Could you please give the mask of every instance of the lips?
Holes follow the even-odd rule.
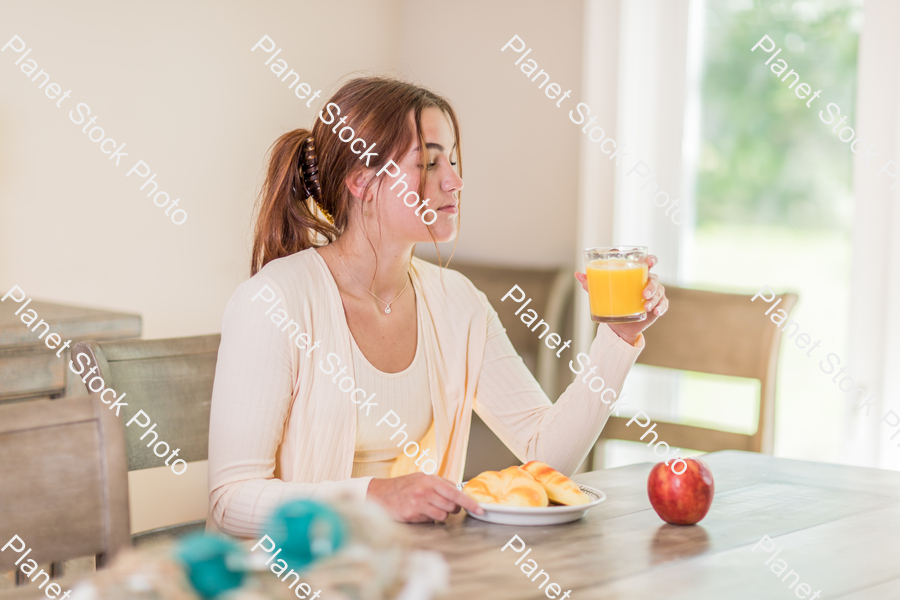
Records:
[[[436,210],[454,214],[458,213],[458,201],[450,204],[445,205]]]

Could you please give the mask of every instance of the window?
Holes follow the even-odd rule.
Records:
[[[830,350],[848,356],[848,324],[853,206],[852,153],[818,116],[830,101],[839,105],[847,124],[855,124],[857,56],[862,19],[861,0],[781,1],[725,0],[694,3],[703,16],[673,21],[687,31],[687,46],[701,38],[701,77],[690,79],[690,48],[685,59],[675,44],[665,47],[655,56],[656,68],[635,68],[626,51],[619,85],[630,83],[628,72],[640,72],[643,78],[664,82],[674,68],[685,72],[686,90],[668,86],[667,103],[685,98],[685,129],[678,150],[660,134],[633,126],[630,130],[666,149],[657,153],[654,170],[686,173],[680,187],[673,179],[668,185],[692,198],[694,219],[680,231],[658,225],[647,232],[628,211],[648,202],[633,192],[616,205],[626,222],[616,240],[625,244],[642,232],[652,247],[679,248],[678,267],[667,279],[689,287],[729,292],[752,292],[766,285],[776,290],[797,292],[801,298],[791,317]],[[802,350],[783,342],[779,366],[776,414],[775,451],[778,456],[825,461],[839,461],[846,397]],[[678,375],[638,366],[624,389],[636,406],[644,407],[653,420],[668,420],[747,433],[755,430],[758,390],[756,382],[690,373]],[[648,449],[622,441],[607,444],[606,467],[654,458]],[[626,125],[644,118],[630,107],[627,88],[619,103]],[[752,48],[765,34],[782,50],[768,66],[764,63],[776,53]],[[794,89],[801,81],[822,92],[815,100],[797,98]],[[780,58],[789,66],[779,78],[770,68]],[[691,123],[691,94],[698,98],[697,123]],[[793,76],[781,81],[791,69],[800,77]],[[689,148],[698,148],[693,161]]]
[[[756,2],[706,2],[704,73],[701,86],[701,138],[696,177],[694,246],[686,272],[690,286],[720,291],[758,289],[767,283],[773,290],[798,292],[800,300],[791,316],[825,346],[847,357],[848,309],[852,215],[852,157],[848,143],[842,143],[818,115],[831,102],[837,103],[853,125],[858,43],[862,19],[861,2],[856,0]],[[816,375],[817,363],[793,345],[784,341],[780,357],[775,447],[779,456],[821,460],[837,460],[845,395],[826,377]],[[729,393],[701,383],[705,378],[695,374],[682,379],[682,414],[700,420],[713,397]],[[792,69],[822,97],[802,100],[788,88],[798,79],[790,73]],[[782,52],[769,65],[765,64],[778,50],[763,54],[764,47],[749,51],[766,34]],[[789,67],[779,78],[772,69],[781,57]],[[732,411],[741,411],[742,403],[734,403]]]

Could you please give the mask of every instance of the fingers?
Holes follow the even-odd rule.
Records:
[[[440,511],[434,508],[433,517],[432,514],[427,514],[427,510],[424,509],[413,513],[406,517],[401,517],[399,520],[406,523],[429,523],[438,520],[443,520],[438,518]]]
[[[456,503],[443,497],[443,496],[436,492],[429,500],[431,506],[448,513],[452,512],[459,507]]]
[[[575,275],[576,279],[580,282],[584,290],[588,291],[587,277],[586,274],[575,271]]]
[[[668,298],[663,298],[656,307],[653,312],[657,316],[661,316],[667,311],[669,304]]]
[[[646,303],[646,310],[657,316],[664,314],[668,307],[668,300],[665,296],[665,288],[659,283],[652,299]]]
[[[643,291],[643,296],[645,299],[649,299],[653,297],[656,293],[659,286],[658,280],[658,276],[654,274],[650,274],[648,282]]]
[[[458,490],[453,486],[447,484],[435,485],[435,491],[446,499],[458,505],[475,514],[482,515],[484,512],[477,502],[463,492]]]
[[[423,508],[422,513],[432,519],[438,521],[445,521],[451,513],[457,513],[460,507],[457,502],[444,496],[448,487],[449,489],[468,498],[468,496],[459,492],[452,486],[445,484],[441,481],[438,481],[428,499],[428,504]]]
[[[386,480],[374,478],[370,483],[367,496],[380,504],[395,518],[404,522],[417,523],[446,520],[451,512],[459,512],[459,503],[453,494],[459,494],[471,502],[469,497],[457,491],[451,483],[438,477],[421,473],[417,473]]]
[[[658,258],[654,255],[648,255],[647,259],[648,269],[652,268],[654,265],[658,263]]]
[[[424,515],[431,519],[435,521],[443,521],[447,519],[449,515],[448,512],[437,508],[433,506],[427,506],[423,512]]]

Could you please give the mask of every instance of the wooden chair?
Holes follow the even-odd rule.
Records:
[[[572,347],[565,349],[559,358],[555,357],[556,350],[551,350],[538,335],[546,328],[534,333],[515,313],[524,304],[501,299],[517,284],[531,301],[526,308],[536,310],[539,317],[550,324],[550,332],[558,333],[565,342],[573,337],[573,294],[576,282],[570,269],[530,269],[473,264],[453,260],[450,267],[468,277],[478,289],[484,292],[500,319],[513,346],[551,399],[555,400],[565,389],[571,379],[568,363]],[[498,470],[520,462],[477,415],[473,414],[464,479],[468,479],[486,470]]]
[[[81,352],[90,358],[88,369],[96,364],[107,388],[112,388],[118,395],[128,393],[123,401],[129,405],[121,409],[120,418],[124,424],[142,409],[155,424],[160,439],[166,441],[171,449],[180,448],[179,459],[189,462],[207,460],[210,406],[220,334],[203,336],[153,340],[137,340],[106,342],[82,342],[75,345],[71,354],[76,360]],[[140,437],[148,430],[134,425],[124,428],[128,472],[160,466],[164,463]],[[133,544],[141,544],[159,537],[177,537],[205,527],[205,519],[135,534]],[[99,396],[102,392],[89,391],[92,396]]]
[[[10,571],[21,567],[31,560],[41,564],[94,555],[98,569],[119,550],[129,544],[128,484],[122,423],[97,398],[79,397],[56,400],[35,400],[0,405],[0,547],[17,535],[31,551],[17,568],[15,562],[23,555],[12,552],[16,544],[0,554],[0,571]],[[24,573],[17,570],[17,582],[24,581]],[[35,570],[30,577],[37,579],[41,574]],[[48,583],[42,576],[39,584]],[[58,574],[54,568],[50,576]]]
[[[780,343],[782,332],[770,319],[765,312],[776,303],[751,302],[751,295],[718,293],[670,286],[665,287],[670,303],[667,313],[644,332],[646,346],[636,362],[647,365],[722,375],[756,379],[760,382],[760,406],[757,430],[751,435],[674,423],[662,422],[650,416],[657,425],[655,432],[672,447],[710,452],[731,449],[771,454],[774,440],[775,390]],[[639,427],[626,427],[629,418],[610,416],[601,434],[601,439],[639,441],[646,430]],[[778,296],[781,300],[777,307],[789,315],[798,298],[796,294],[788,293]],[[791,329],[789,335],[796,333],[796,327]],[[788,320],[780,326],[787,328]]]

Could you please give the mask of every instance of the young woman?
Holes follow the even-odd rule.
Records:
[[[643,345],[642,331],[668,308],[663,289],[653,274],[644,292],[648,318],[638,323],[599,326],[589,354],[599,389],[577,378],[554,405],[550,402],[511,345],[493,307],[465,276],[412,257],[416,243],[452,241],[458,233],[462,176],[458,120],[448,101],[425,89],[392,79],[364,78],[348,81],[330,100],[310,131],[299,129],[283,135],[273,146],[255,231],[251,278],[237,289],[225,312],[212,401],[209,444],[210,521],[229,535],[255,537],[276,505],[297,496],[324,499],[343,496],[374,500],[397,519],[409,522],[442,520],[461,507],[478,512],[478,505],[454,487],[462,476],[473,409],[521,461],[540,460],[569,475],[576,470],[594,444],[610,412],[608,387],[615,398]],[[584,287],[586,276],[575,273]]]

